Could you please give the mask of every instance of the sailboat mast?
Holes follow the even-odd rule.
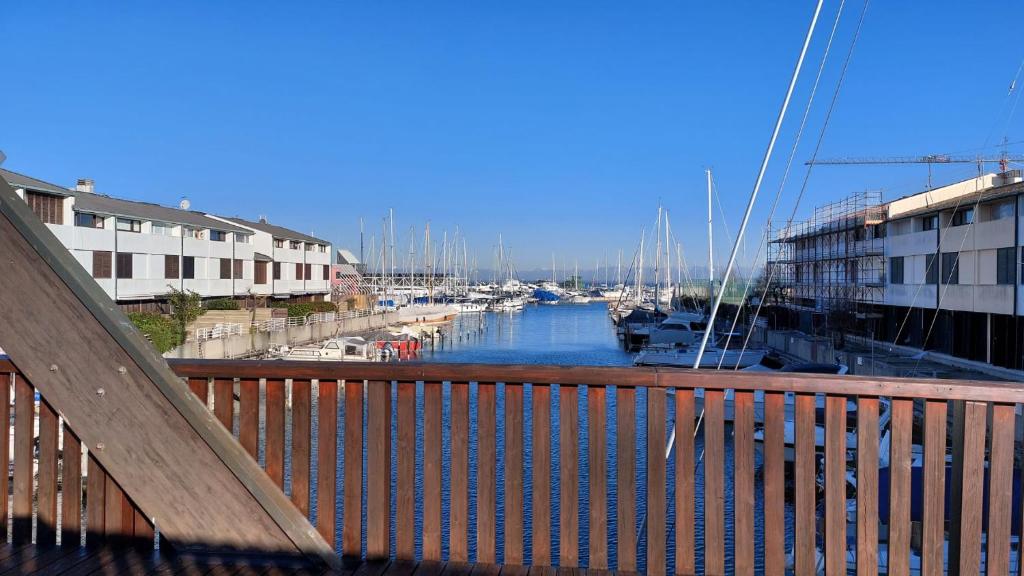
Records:
[[[712,206],[712,179],[711,170],[707,168],[706,173],[708,209],[707,208],[708,218],[708,263],[709,285],[709,296],[708,301],[710,305],[714,298],[714,273],[713,250]]]

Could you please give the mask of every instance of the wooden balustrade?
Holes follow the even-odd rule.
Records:
[[[11,470],[11,474],[0,474],[0,542],[9,539],[15,545],[33,543],[43,546],[115,545],[129,545],[152,549],[155,537],[153,526],[97,461],[83,446],[76,435],[44,398],[38,398],[33,385],[8,362],[0,360],[0,421],[7,421],[9,426],[0,426],[0,469]]]
[[[825,571],[837,575],[855,567],[858,574],[940,573],[952,561],[962,574],[979,573],[983,555],[989,573],[1007,573],[1021,552],[1010,512],[1020,506],[1014,460],[1022,445],[1015,429],[1024,388],[1013,384],[787,374],[718,373],[652,369],[404,364],[201,361],[172,361],[170,365],[269,473],[340,554],[360,557],[490,562],[635,570],[642,563],[650,574],[677,573],[739,574]],[[15,520],[26,515],[26,464],[25,427],[15,414]],[[40,457],[40,525],[50,523],[53,460]],[[105,502],[103,519],[114,529],[121,530],[131,515]],[[39,446],[53,447],[53,420],[42,408]],[[588,513],[580,521],[581,465],[588,466]],[[645,547],[638,547],[638,496],[646,497]],[[921,412],[922,453],[912,451],[915,407]],[[677,432],[669,465],[664,444],[674,424]],[[888,459],[889,476],[880,487],[879,456]],[[646,462],[646,487],[637,484],[640,453]],[[794,540],[786,541],[787,506],[792,508]],[[947,453],[953,449],[952,488],[947,486]],[[15,386],[16,408],[25,404],[26,388]],[[851,475],[856,479],[855,508],[848,508]],[[560,513],[552,514],[553,489],[559,495]],[[884,492],[890,493],[887,517],[881,514]],[[612,504],[610,477],[617,484],[617,504]],[[476,469],[469,469],[471,447],[476,447]],[[646,427],[646,445],[638,445],[640,427]],[[670,526],[669,478],[675,522]],[[499,485],[504,493],[504,507],[497,506]],[[962,411],[950,429],[947,416]],[[795,456],[792,468],[786,462],[787,448]],[[14,529],[24,537],[24,523],[14,522]],[[421,478],[422,496],[417,499],[416,478]],[[581,534],[587,534],[589,545],[580,549]],[[475,499],[470,496],[470,478],[475,478]],[[730,479],[732,504],[724,501]],[[503,428],[503,459],[497,457]],[[946,492],[955,494],[947,511]],[[586,419],[586,443],[579,424]],[[560,466],[551,470],[556,450]]]

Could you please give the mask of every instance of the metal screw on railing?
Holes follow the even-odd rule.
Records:
[[[100,442],[96,444],[96,449],[97,451],[101,451],[104,450],[105,446],[105,444],[101,442]]]
[[[101,398],[105,396],[105,389],[103,388],[98,388],[96,391],[97,396],[101,397]]]
[[[128,372],[127,371],[126,367],[122,366],[121,365],[118,369],[118,373],[122,375],[124,375]]]
[[[51,364],[49,368],[49,371],[53,372],[57,372],[58,370],[58,366],[55,364]]]

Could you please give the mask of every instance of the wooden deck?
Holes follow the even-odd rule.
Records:
[[[613,572],[605,570],[596,570],[485,564],[471,564],[455,562],[414,562],[398,560],[369,562],[348,561],[341,571],[310,569],[291,559],[261,559],[230,557],[204,557],[164,555],[155,552],[149,553],[127,548],[74,548],[4,545],[0,550],[0,576],[42,574],[56,576],[119,575],[288,576],[338,575],[343,576],[608,576]]]

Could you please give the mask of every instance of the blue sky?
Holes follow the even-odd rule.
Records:
[[[428,219],[435,237],[459,225],[484,267],[501,232],[521,269],[550,267],[550,256],[589,268],[605,254],[631,253],[643,225],[653,225],[659,200],[669,209],[678,238],[695,261],[706,252],[704,167],[713,167],[728,225],[735,232],[812,10],[811,1],[715,3],[653,2],[183,2],[105,3],[12,1],[0,6],[0,50],[7,84],[0,94],[0,147],[9,157],[4,167],[69,186],[79,177],[93,177],[102,193],[173,205],[186,195],[195,209],[252,218],[264,213],[274,222],[357,248],[359,216],[374,230],[392,207],[403,252],[411,225],[419,238]],[[871,5],[821,156],[972,154],[1003,139],[1020,140],[1022,111],[1009,118],[1014,95],[1006,95],[1024,54],[1010,24],[1022,18],[1019,3],[885,3]],[[925,167],[825,167],[814,170],[802,209],[860,190],[880,188],[887,199],[911,193],[925,185]],[[862,4],[848,2],[780,214],[790,212]],[[838,3],[828,1],[755,215],[755,239],[767,213]],[[972,175],[972,165],[936,170],[938,182]],[[727,239],[715,237],[724,258]]]

